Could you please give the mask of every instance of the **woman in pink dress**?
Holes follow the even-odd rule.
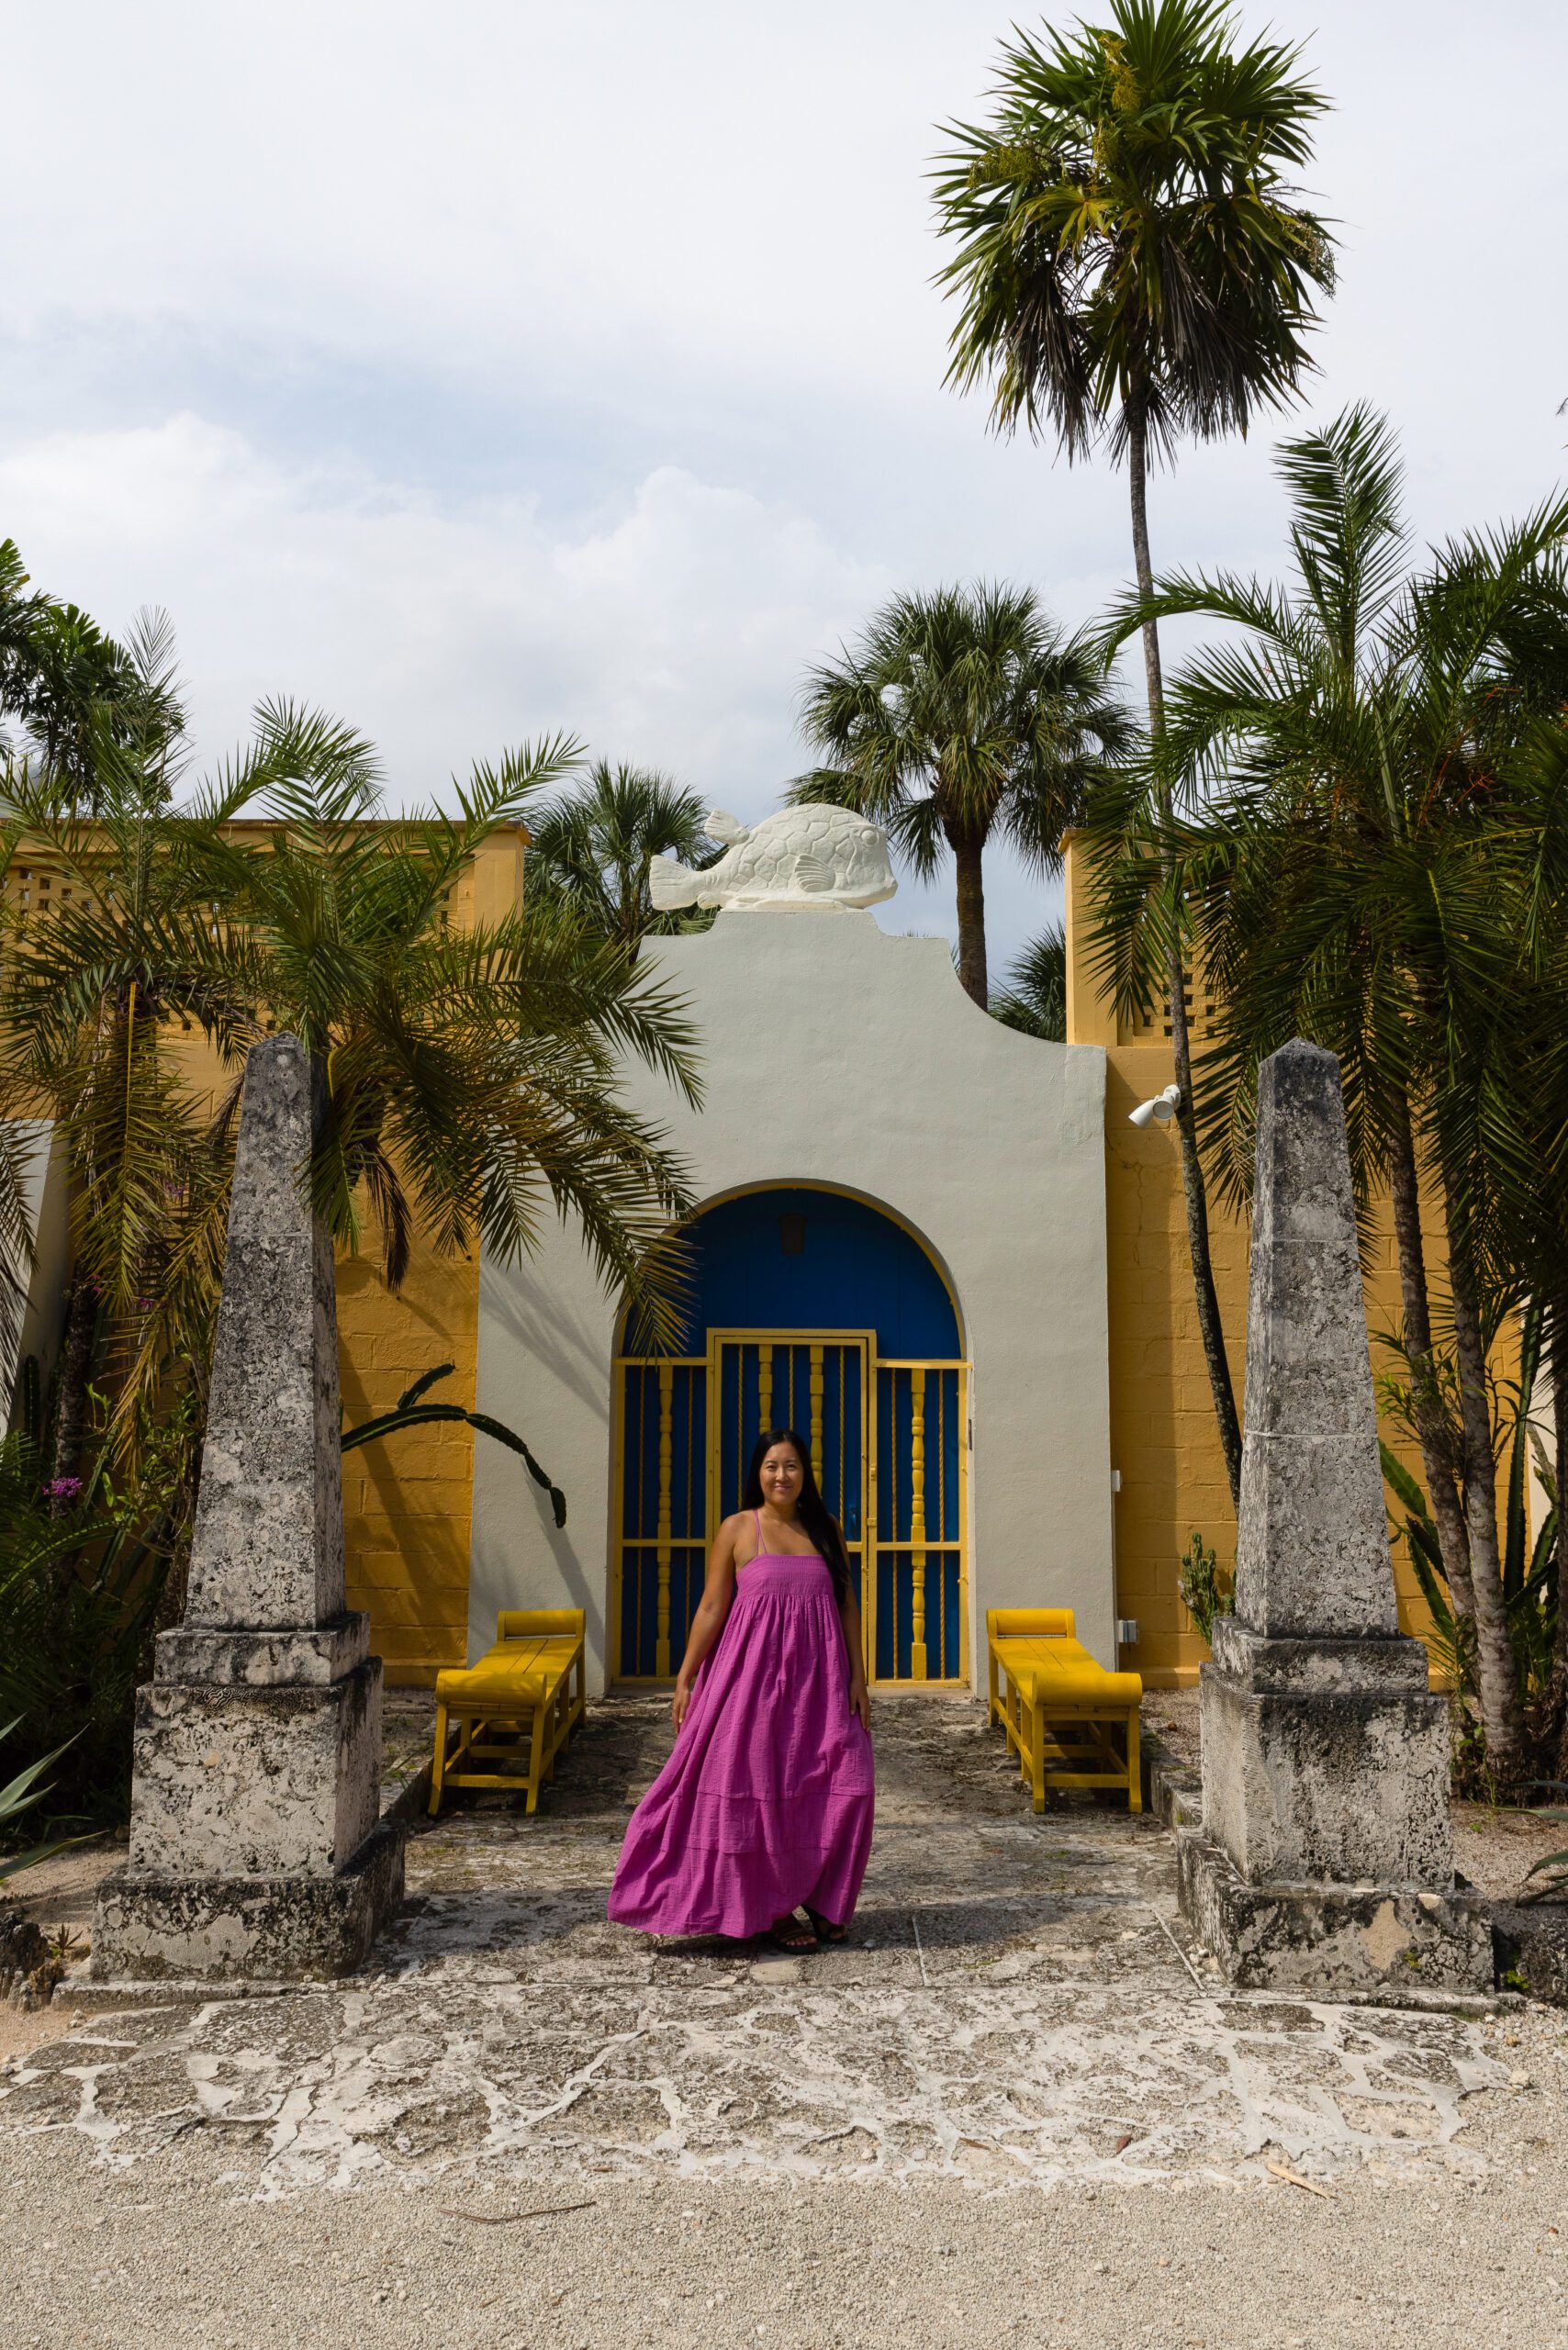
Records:
[[[869,1857],[874,1802],[873,1767],[859,1616],[842,1535],[818,1493],[806,1445],[791,1429],[763,1433],[752,1457],[742,1509],[720,1526],[671,1704],[678,1737],[671,1757],[632,1817],[609,1898],[610,1919],[658,1935],[768,1936],[779,1947],[794,1952],[844,1940]]]

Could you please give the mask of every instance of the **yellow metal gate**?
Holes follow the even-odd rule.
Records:
[[[737,1508],[756,1434],[767,1426],[794,1426],[807,1440],[818,1485],[843,1529],[862,1615],[868,1678],[882,1683],[967,1683],[969,1676],[967,1543],[969,1454],[968,1365],[956,1361],[879,1360],[871,1332],[711,1330],[705,1357],[619,1357],[615,1362],[614,1531],[610,1599],[611,1671],[617,1683],[660,1682],[674,1677],[702,1588],[711,1531]]]

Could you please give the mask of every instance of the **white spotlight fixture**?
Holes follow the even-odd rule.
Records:
[[[1129,1115],[1129,1122],[1141,1130],[1153,1123],[1166,1124],[1175,1117],[1181,1100],[1180,1087],[1173,1082],[1154,1098],[1139,1103]]]

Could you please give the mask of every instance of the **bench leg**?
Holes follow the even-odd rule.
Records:
[[[445,1707],[438,1705],[436,1709],[431,1791],[428,1807],[429,1817],[439,1817],[445,1770],[447,1733],[447,1714]]]
[[[1045,1722],[1042,1705],[1037,1701],[1031,1710],[1032,1747],[1031,1760],[1033,1807],[1036,1813],[1042,1813],[1045,1807]]]
[[[541,1784],[545,1725],[547,1707],[542,1699],[533,1708],[527,1786],[526,1811],[531,1816],[536,1809]]]
[[[998,1662],[994,1650],[989,1653],[989,1697],[988,1728],[994,1726],[1001,1718],[1002,1707],[999,1702],[998,1686]]]
[[[1126,1731],[1128,1809],[1130,1813],[1138,1814],[1142,1811],[1140,1746],[1140,1722],[1139,1708],[1136,1706],[1129,1709]]]
[[[555,1762],[566,1742],[570,1725],[569,1693],[566,1682],[563,1679],[550,1701],[547,1711],[543,1775],[546,1780],[553,1778]]]

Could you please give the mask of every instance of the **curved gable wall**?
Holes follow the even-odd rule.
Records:
[[[694,1113],[646,1069],[627,1071],[632,1105],[660,1122],[687,1162],[695,1196],[719,1201],[758,1186],[834,1187],[885,1206],[924,1237],[951,1280],[972,1365],[970,1658],[984,1673],[984,1609],[1003,1605],[1073,1606],[1086,1643],[1114,1664],[1107,1351],[1103,1122],[1105,1055],[1098,1046],[1052,1046],[1006,1029],[978,1009],[959,987],[945,941],[887,934],[868,913],[826,912],[723,913],[708,933],[648,944],[644,959],[686,1004],[701,1046],[704,1107]],[[499,1447],[476,1451],[470,1591],[470,1652],[488,1645],[500,1606],[581,1605],[597,1670],[603,1669],[610,1505],[610,1371],[617,1319],[574,1232],[556,1225],[527,1264],[481,1266],[478,1407],[516,1425],[568,1494],[568,1526],[557,1533]],[[776,1238],[747,1326],[780,1326],[786,1289]]]

